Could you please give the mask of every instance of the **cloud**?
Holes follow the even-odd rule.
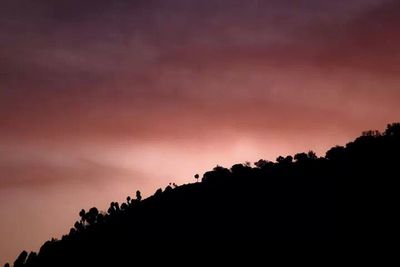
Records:
[[[76,147],[66,150],[62,145],[50,150],[43,145],[24,145],[8,142],[0,146],[2,153],[0,160],[0,168],[1,172],[0,183],[0,190],[11,188],[26,188],[30,189],[37,188],[45,188],[51,186],[72,185],[89,186],[93,186],[106,184],[112,181],[114,182],[132,179],[136,180],[137,182],[145,177],[144,173],[130,169],[100,161],[101,157],[92,154],[90,159],[82,156],[82,152]]]
[[[372,1],[352,1],[351,5],[338,0],[335,4],[327,2],[311,1],[245,1],[211,1],[205,4],[200,1],[121,1],[56,1],[26,1],[22,4],[14,1],[6,1],[1,19],[3,27],[2,44],[0,70],[3,74],[2,80],[14,88],[35,86],[35,91],[56,88],[92,87],[139,73],[158,63],[158,58],[176,57],[178,61],[181,57],[190,56],[190,61],[200,63],[207,59],[213,65],[217,61],[246,60],[251,62],[255,59],[277,61],[275,55],[279,55],[284,63],[287,59],[300,60],[304,51],[304,41],[312,48],[312,44],[306,42],[309,36],[304,36],[310,27],[321,24],[332,24],[331,21],[342,21],[347,19],[342,14],[353,14],[370,6]]]
[[[342,68],[353,71],[366,72],[370,75],[379,75],[389,79],[397,76],[398,72],[398,64],[400,55],[396,45],[399,41],[399,32],[400,20],[397,15],[400,10],[400,5],[398,1],[387,1],[366,10],[342,25],[332,25],[327,29],[321,28],[318,32],[321,34],[317,44],[322,47],[320,54],[317,58],[317,62],[323,67],[327,67],[330,71],[334,68]]]
[[[318,124],[322,130],[339,127],[345,131],[350,131],[393,120],[400,112],[394,100],[399,98],[397,69],[398,53],[397,49],[399,20],[396,15],[399,8],[398,1],[290,1],[215,1],[106,1],[60,1],[26,1],[24,5],[7,0],[0,19],[3,31],[0,54],[0,121],[0,137],[13,136],[21,139],[80,140],[147,139],[197,139],[231,131],[237,134],[265,134],[271,131],[282,133],[313,131]]]
[[[183,182],[195,172],[209,169],[218,164],[229,164],[254,157],[267,157],[309,149],[322,150],[331,145],[342,144],[366,129],[381,129],[389,122],[397,120],[400,115],[399,100],[399,1],[359,0],[322,1],[318,0],[220,0],[216,1],[190,0],[114,0],[42,0],[2,0],[0,12],[0,188],[4,206],[9,209],[9,220],[1,229],[29,229],[23,225],[15,228],[13,220],[26,211],[48,210],[53,205],[53,218],[59,218],[53,233],[62,234],[60,226],[76,217],[76,211],[89,203],[103,207],[110,201],[131,193],[138,188],[147,194],[171,181]],[[35,241],[37,245],[52,235],[43,226],[47,218],[35,217],[38,236]],[[25,239],[20,236],[8,255],[15,257]],[[92,186],[107,185],[110,190],[93,190]],[[51,197],[39,190],[50,186]],[[59,217],[62,209],[68,219]],[[49,199],[59,199],[58,203],[50,203]],[[162,166],[154,170],[154,165],[161,162]],[[18,202],[21,208],[15,209]]]

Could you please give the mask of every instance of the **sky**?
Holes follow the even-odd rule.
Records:
[[[400,0],[208,0],[117,0],[113,1],[99,0],[0,0],[0,266],[6,261],[13,261],[22,250],[38,250],[44,241],[65,234],[77,219],[79,210],[95,206],[105,211],[111,201],[122,201],[139,189],[145,197],[171,182],[182,184],[194,181],[193,174],[204,172],[218,165],[226,166],[261,159],[274,160],[277,156],[312,150],[322,157],[329,147],[349,141],[368,129],[384,129],[386,124],[400,119],[400,51],[398,47],[400,39]]]

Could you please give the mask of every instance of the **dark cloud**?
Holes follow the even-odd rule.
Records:
[[[354,13],[369,3],[365,1],[353,1],[353,5],[340,1],[333,3],[317,1],[206,1],[148,1],[6,1],[1,18],[2,43],[0,72],[4,80],[14,81],[14,89],[33,83],[38,87],[53,87],[62,88],[78,86],[83,84],[89,87],[133,73],[141,72],[143,67],[156,64],[159,56],[164,57],[181,49],[198,49],[210,47],[218,52],[226,47],[236,49],[265,48],[264,55],[274,54],[274,50],[267,49],[272,45],[278,43],[297,45],[305,40],[295,40],[302,37],[298,32],[305,32],[309,26],[324,22],[343,20],[342,16],[346,13]],[[283,47],[286,52],[289,47]]]
[[[344,68],[351,71],[361,72],[366,71],[370,75],[382,75],[386,78],[391,78],[396,77],[399,72],[398,66],[400,53],[398,52],[396,43],[399,43],[399,32],[400,20],[398,14],[400,10],[400,5],[398,1],[387,1],[365,10],[344,24],[337,24],[325,25],[315,32],[320,35],[316,42],[316,46],[321,47],[316,55],[316,63],[323,67],[327,67],[331,70],[335,68]]]

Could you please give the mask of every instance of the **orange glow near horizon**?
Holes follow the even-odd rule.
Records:
[[[112,1],[100,0],[21,1],[4,0],[0,14],[0,150],[0,267],[7,261],[13,261],[21,250],[38,250],[43,241],[66,234],[77,218],[79,209],[95,206],[105,211],[111,201],[122,201],[139,189],[145,197],[172,182],[179,184],[194,182],[193,174],[201,174],[217,165],[228,167],[236,163],[253,162],[261,159],[274,160],[277,156],[312,150],[322,157],[326,150],[335,145],[343,145],[368,129],[384,129],[386,124],[400,119],[400,53],[398,47],[400,39],[400,2],[391,0],[298,0],[295,5],[291,0],[223,0],[219,1],[181,0]]]

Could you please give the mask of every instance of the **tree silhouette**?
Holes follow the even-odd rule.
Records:
[[[76,229],[74,228],[70,228],[69,236],[70,235],[71,236],[75,234],[76,234]]]
[[[61,240],[46,241],[37,253],[22,252],[15,262],[15,266],[37,267],[104,266],[105,260],[113,262],[115,266],[132,266],[132,249],[139,256],[138,248],[126,248],[126,244],[143,244],[143,241],[167,241],[171,243],[177,240],[199,240],[211,242],[215,240],[236,240],[240,242],[254,240],[332,240],[352,238],[357,239],[390,236],[395,228],[387,227],[394,220],[389,217],[396,208],[397,184],[396,175],[400,158],[400,123],[389,124],[384,134],[371,133],[365,134],[343,146],[336,146],[327,151],[325,157],[318,158],[314,152],[298,153],[293,156],[277,157],[277,163],[262,159],[254,163],[254,168],[248,164],[234,164],[230,169],[218,166],[204,174],[201,182],[181,185],[173,188],[169,184],[164,191],[160,188],[151,196],[142,200],[141,193],[137,190],[135,200],[129,199],[119,207],[118,202],[111,202],[108,213],[104,215],[94,207],[87,212],[81,209],[80,218],[68,234],[63,236]],[[339,232],[337,221],[342,217],[346,217],[346,224],[342,225]],[[134,201],[135,205],[126,205]],[[194,228],[194,224],[202,226]]]
[[[82,222],[77,222],[79,221],[75,222],[74,226],[75,228],[78,232],[82,232],[84,229],[85,228]]]
[[[37,263],[38,257],[37,253],[33,252],[31,252],[30,254],[29,252],[28,258],[27,256],[26,262],[30,264],[31,265],[35,266]]]
[[[311,150],[307,153],[303,153],[305,152],[295,154],[294,159],[297,161],[295,162],[303,163],[312,160],[316,160],[318,158],[316,154],[316,153]]]
[[[120,209],[119,208],[118,202],[111,202],[110,206],[108,210],[108,214],[113,215],[117,214],[118,213]]]
[[[139,203],[142,199],[141,192],[138,190],[136,192],[136,199]]]
[[[316,160],[318,158],[315,152],[311,150],[307,153],[307,155],[308,159],[312,160]]]
[[[308,156],[307,154],[303,152],[304,153],[299,153],[295,154],[294,158],[296,161],[297,162],[303,162],[308,160]]]
[[[196,180],[196,182],[198,182],[199,176],[199,174],[195,174],[194,177]]]
[[[204,173],[203,178],[203,182],[212,182],[210,183],[219,182],[224,182],[224,180],[228,180],[231,175],[231,173],[228,169],[218,165],[215,167],[214,167],[212,171],[207,171],[209,172]]]
[[[171,189],[173,188],[169,185],[165,188],[164,193],[168,193],[172,192],[173,189]]]
[[[114,207],[117,214],[120,210],[120,207],[118,202],[114,202]]]
[[[23,267],[24,265],[28,255],[27,251],[22,251],[20,255],[18,257],[14,263],[13,267]]]
[[[94,207],[90,209],[86,215],[86,220],[89,225],[93,225],[97,220],[97,217],[99,213],[97,208],[95,207]]]
[[[86,213],[84,209],[82,209],[79,213],[80,218],[81,216],[81,221],[82,225],[84,225],[86,220]]]
[[[272,166],[273,164],[272,162],[262,159],[261,159],[254,163],[255,166],[261,169],[265,168],[269,166]]]
[[[121,206],[121,210],[126,210],[128,208],[128,204],[126,203],[122,203]]]
[[[276,159],[277,162],[279,163],[283,163],[285,159],[283,156],[278,156]]]
[[[385,132],[385,135],[390,136],[395,136],[400,137],[400,123],[391,123],[393,124],[389,124],[388,123],[387,128]]]
[[[335,146],[326,152],[326,159],[333,160],[337,160],[343,158],[346,152],[346,149],[344,147],[340,146]]]
[[[371,137],[377,137],[381,135],[381,133],[377,130],[370,130],[362,132],[362,136]]]
[[[287,165],[293,162],[293,157],[289,155],[290,156],[282,157],[284,156],[279,156],[276,160],[279,164],[286,165]]]
[[[160,197],[161,196],[163,192],[161,188],[157,189],[154,195],[156,197]]]

